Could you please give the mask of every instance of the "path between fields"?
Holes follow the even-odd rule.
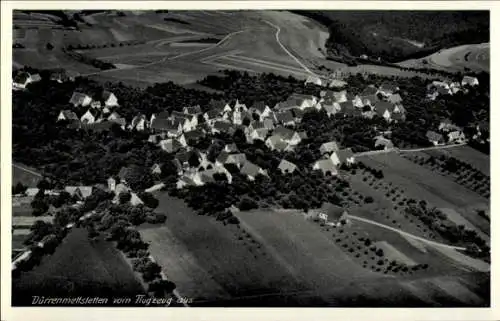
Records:
[[[433,246],[443,247],[444,248],[456,250],[466,250],[466,248],[465,247],[461,247],[449,245],[446,244],[433,241],[408,233],[396,228],[391,227],[368,219],[357,216],[352,215],[348,215],[349,218],[360,221],[370,224],[378,226],[382,228],[387,229],[400,234],[417,240]]]
[[[156,61],[142,65],[132,67],[125,69],[127,70],[136,69],[151,66],[182,57],[214,49],[221,45],[233,36],[237,34],[241,33],[248,30],[240,30],[231,33],[227,35],[217,43],[212,46],[198,50],[190,52],[183,53],[172,57],[166,57]],[[89,76],[121,70],[123,69],[109,69],[107,70],[103,70],[95,72],[84,74],[79,75],[81,76]]]
[[[406,149],[392,148],[385,150],[374,150],[365,152],[355,153],[354,156],[364,156],[380,154],[395,152],[398,153],[404,153],[417,152],[431,150],[445,149],[463,146],[467,145],[467,143],[462,143],[458,144],[444,145],[410,149]]]
[[[271,21],[264,20],[264,22],[270,25],[276,29],[276,33],[275,35],[277,42],[284,51],[302,67],[305,71],[314,76],[319,77],[318,75],[313,72],[306,66],[295,56],[282,44],[279,38],[279,35],[281,31],[280,27],[270,22]]]
[[[44,177],[39,173],[35,172],[31,170],[15,164],[13,162],[12,166],[16,168],[24,171],[39,177]]]

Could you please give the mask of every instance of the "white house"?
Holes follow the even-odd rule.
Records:
[[[306,79],[305,84],[306,85],[310,83],[318,86],[322,86],[323,84],[322,80],[318,77],[317,76],[313,76],[311,75]]]
[[[95,122],[95,117],[91,112],[90,110],[86,110],[88,111],[83,115],[82,116],[80,120],[83,124],[91,124]]]
[[[355,160],[354,154],[350,148],[345,148],[347,149],[343,149],[336,151],[335,151],[330,155],[330,159],[334,164],[335,166],[339,166],[343,164],[349,165],[354,164]]]
[[[104,91],[102,96],[105,106],[110,107],[115,107],[119,106],[117,97],[111,92],[107,91]]]
[[[479,85],[479,82],[477,78],[475,77],[468,76],[464,76],[461,83],[463,87],[467,85],[470,86],[475,86]]]

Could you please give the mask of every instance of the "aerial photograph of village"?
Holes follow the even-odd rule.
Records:
[[[12,18],[12,171],[11,276],[11,300],[14,307],[375,307],[490,307],[490,11],[278,10],[161,10],[14,10]]]

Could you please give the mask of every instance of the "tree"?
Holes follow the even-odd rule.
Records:
[[[46,44],[46,49],[48,50],[52,50],[54,47],[50,42]]]
[[[31,202],[31,206],[33,209],[32,215],[35,216],[39,216],[45,213],[46,213],[49,208],[49,204],[42,198],[36,198]]]
[[[12,195],[21,194],[25,192],[27,188],[27,186],[25,186],[20,182],[18,182],[14,187],[13,185],[12,191]]]
[[[163,297],[166,293],[172,293],[173,291],[176,287],[174,283],[167,280],[157,279],[150,282],[148,288],[148,292],[153,292],[155,296],[159,297]]]
[[[39,181],[37,185],[37,188],[45,190],[51,189],[52,187],[50,183],[45,179],[43,179]]]
[[[139,197],[147,207],[154,209],[155,208],[158,206],[159,202],[151,193],[147,192],[142,192],[138,194]]]
[[[257,208],[258,206],[258,204],[253,200],[247,197],[244,197],[240,202],[238,207],[241,211],[245,211]]]
[[[144,268],[142,272],[143,279],[147,282],[151,281],[160,276],[161,268],[157,263],[150,261],[144,266]]]
[[[372,198],[374,197],[369,196],[365,197],[364,201],[368,204],[373,203],[374,199]]]
[[[120,204],[124,204],[128,203],[131,199],[131,193],[129,192],[121,192],[119,195],[119,200]]]

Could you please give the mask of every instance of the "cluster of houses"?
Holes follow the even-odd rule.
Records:
[[[25,90],[29,84],[38,82],[42,79],[39,73],[35,73],[31,74],[31,73],[24,71],[19,71],[13,78],[12,86],[13,90]],[[57,68],[50,71],[50,80],[55,81],[62,83],[68,81],[73,81],[78,74],[74,72],[65,71],[67,70]]]
[[[334,141],[330,141],[322,144],[319,149],[321,155],[320,159],[313,163],[312,168],[314,170],[319,170],[325,175],[330,175],[335,176],[338,172],[337,168],[342,165],[349,166],[355,163],[355,159],[354,154],[350,148],[340,149],[338,143]]]
[[[467,92],[467,87],[471,87],[478,86],[479,82],[476,77],[468,76],[464,76],[461,82],[439,81],[438,80],[434,81],[427,86],[427,98],[431,100],[435,100],[439,96],[444,96],[453,95],[461,91]]]

